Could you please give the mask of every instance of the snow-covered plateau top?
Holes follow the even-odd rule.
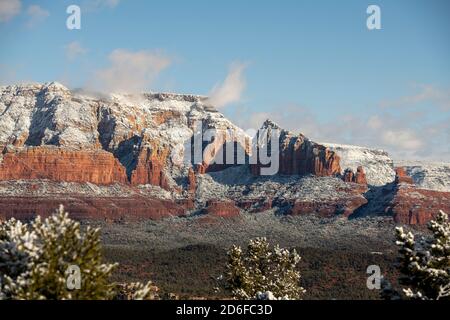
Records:
[[[415,184],[421,188],[433,190],[450,192],[450,163],[440,162],[416,161],[400,160],[402,161],[395,161],[395,165],[404,167],[408,175],[410,175],[413,179]]]
[[[53,83],[4,86],[0,88],[0,145],[7,145],[21,140],[27,145],[38,145],[53,144],[83,148],[96,148],[99,141],[105,149],[114,151],[123,140],[135,136],[161,139],[169,145],[179,144],[188,139],[193,134],[192,127],[196,121],[201,121],[205,126],[223,129],[227,128],[240,130],[213,107],[205,104],[205,97],[196,95],[165,93],[122,94],[111,94],[107,95],[78,90],[71,91],[59,83]]]
[[[395,177],[394,165],[393,160],[389,157],[388,153],[382,150],[364,147],[348,145],[328,143],[320,143],[337,153],[340,158],[340,163],[342,171],[348,168],[352,169],[355,173],[358,166],[363,166],[369,185],[380,186],[394,181]]]

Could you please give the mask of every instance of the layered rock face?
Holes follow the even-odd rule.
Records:
[[[265,152],[270,155],[273,149],[271,145],[273,143],[271,140],[272,134],[275,130],[279,135],[279,169],[277,173],[287,175],[301,175],[312,174],[318,176],[331,176],[340,174],[341,169],[339,162],[339,156],[335,153],[324,146],[311,141],[301,134],[296,135],[288,131],[282,129],[274,123],[268,120],[263,125],[261,129],[262,133],[267,135],[268,145],[267,151],[258,147],[259,152]],[[260,164],[258,156],[258,163],[251,166],[253,175],[261,175],[261,168],[268,166]]]
[[[387,209],[387,212],[392,215],[396,222],[406,224],[425,224],[434,218],[435,218],[439,211],[450,212],[450,192],[443,192],[421,189],[414,185],[412,178],[406,175],[404,168],[397,168],[395,194]]]
[[[229,218],[237,216],[240,214],[240,210],[236,207],[234,202],[232,201],[214,200],[210,200],[211,201],[208,201],[205,210],[204,208],[204,213],[215,216],[220,217]]]
[[[6,152],[3,156],[3,160],[0,164],[0,180],[41,179],[47,179],[56,181],[79,182],[87,182],[98,184],[127,183],[127,178],[125,169],[111,153],[100,150],[71,150],[52,147],[32,147],[30,148],[23,148],[9,152]]]
[[[150,184],[160,186],[165,189],[169,189],[169,186],[165,171],[164,171],[169,153],[169,149],[161,150],[149,147],[145,147],[140,151],[136,161],[136,167],[132,172],[130,181],[134,185],[146,184]]]
[[[146,198],[134,196],[126,197],[89,197],[78,195],[73,195],[69,198],[63,196],[55,197],[31,197],[27,196],[17,197],[0,197],[0,219],[8,219],[12,217],[19,219],[31,219],[38,215],[46,217],[53,213],[55,209],[62,204],[72,217],[78,219],[97,219],[106,221],[117,222],[124,220],[134,220],[149,219],[156,220],[166,218],[172,216],[183,216],[186,212],[184,207],[172,201],[152,198]]]

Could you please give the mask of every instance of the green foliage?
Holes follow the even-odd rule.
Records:
[[[115,264],[102,264],[102,257],[99,234],[99,230],[88,227],[84,233],[81,232],[79,223],[69,219],[68,215],[61,206],[55,214],[44,220],[38,216],[31,225],[24,225],[19,221],[12,219],[0,225],[0,268],[1,290],[4,297],[15,299],[108,299],[114,295],[113,287],[108,281]],[[80,270],[81,288],[73,290],[68,289],[67,280],[69,276],[68,270],[70,266],[77,266]]]
[[[235,297],[239,299],[253,299],[259,296],[268,296],[278,299],[300,299],[305,290],[300,285],[300,273],[297,269],[300,257],[295,250],[290,251],[286,249],[281,248],[277,245],[271,248],[265,237],[250,240],[246,253],[239,246],[233,246],[228,252],[228,259],[226,277],[226,285],[232,292]]]
[[[389,299],[396,299],[407,298],[429,300],[450,299],[450,225],[447,214],[441,211],[435,220],[429,223],[428,228],[432,233],[432,237],[419,242],[416,241],[414,235],[410,232],[406,233],[402,228],[396,228],[397,245],[400,247],[399,270],[402,274],[398,282],[404,287],[402,295],[385,282],[383,293],[383,297]]]
[[[119,285],[111,283],[109,279],[116,264],[102,264],[102,254],[100,240],[100,230],[87,227],[83,233],[79,223],[71,219],[61,206],[55,214],[43,220],[38,216],[29,226],[13,219],[0,223],[0,299],[58,299],[94,300],[118,298],[123,299],[146,299],[155,298],[156,289],[150,282],[145,285],[138,283]],[[78,275],[72,274],[74,266],[79,272],[79,288],[71,286],[70,279]]]

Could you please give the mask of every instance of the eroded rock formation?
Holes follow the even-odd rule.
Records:
[[[352,169],[347,169],[344,171],[343,180],[346,182],[351,182],[364,185],[367,185],[367,180],[366,175],[362,166],[358,166],[357,168],[357,172],[355,174]]]

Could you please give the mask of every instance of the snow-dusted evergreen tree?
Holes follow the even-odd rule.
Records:
[[[150,282],[143,284],[138,282],[121,284],[112,283],[108,280],[116,264],[103,264],[100,241],[100,230],[87,227],[83,233],[79,223],[69,218],[61,205],[55,214],[44,220],[38,217],[32,223],[27,225],[15,219],[11,219],[0,223],[0,300],[5,299],[106,299],[133,300],[149,300],[158,299],[158,288]],[[80,288],[69,288],[68,281],[72,265],[78,267],[80,272]]]
[[[447,214],[440,211],[436,219],[429,223],[428,228],[432,233],[432,237],[421,242],[416,242],[414,235],[410,232],[405,232],[400,226],[396,230],[397,244],[400,248],[399,270],[402,274],[398,283],[404,287],[402,294],[395,290],[385,282],[383,293],[384,298],[392,299],[407,298],[429,300],[450,299],[450,225]]]
[[[227,271],[225,277],[226,286],[230,289],[235,297],[239,299],[253,299],[261,297],[275,299],[300,299],[305,290],[300,285],[300,273],[298,269],[298,264],[301,258],[295,250],[290,251],[286,249],[281,248],[277,245],[271,248],[266,238],[258,238],[250,240],[246,253],[239,246],[233,246],[228,253]]]
[[[38,217],[28,226],[14,219],[4,222],[0,224],[0,289],[3,298],[18,299],[108,299],[114,295],[114,286],[108,281],[115,264],[102,264],[102,257],[99,234],[99,229],[87,228],[85,232],[81,232],[79,223],[69,218],[62,205],[55,214],[44,220]],[[81,289],[69,290],[67,283],[69,266],[76,266],[80,269]]]

